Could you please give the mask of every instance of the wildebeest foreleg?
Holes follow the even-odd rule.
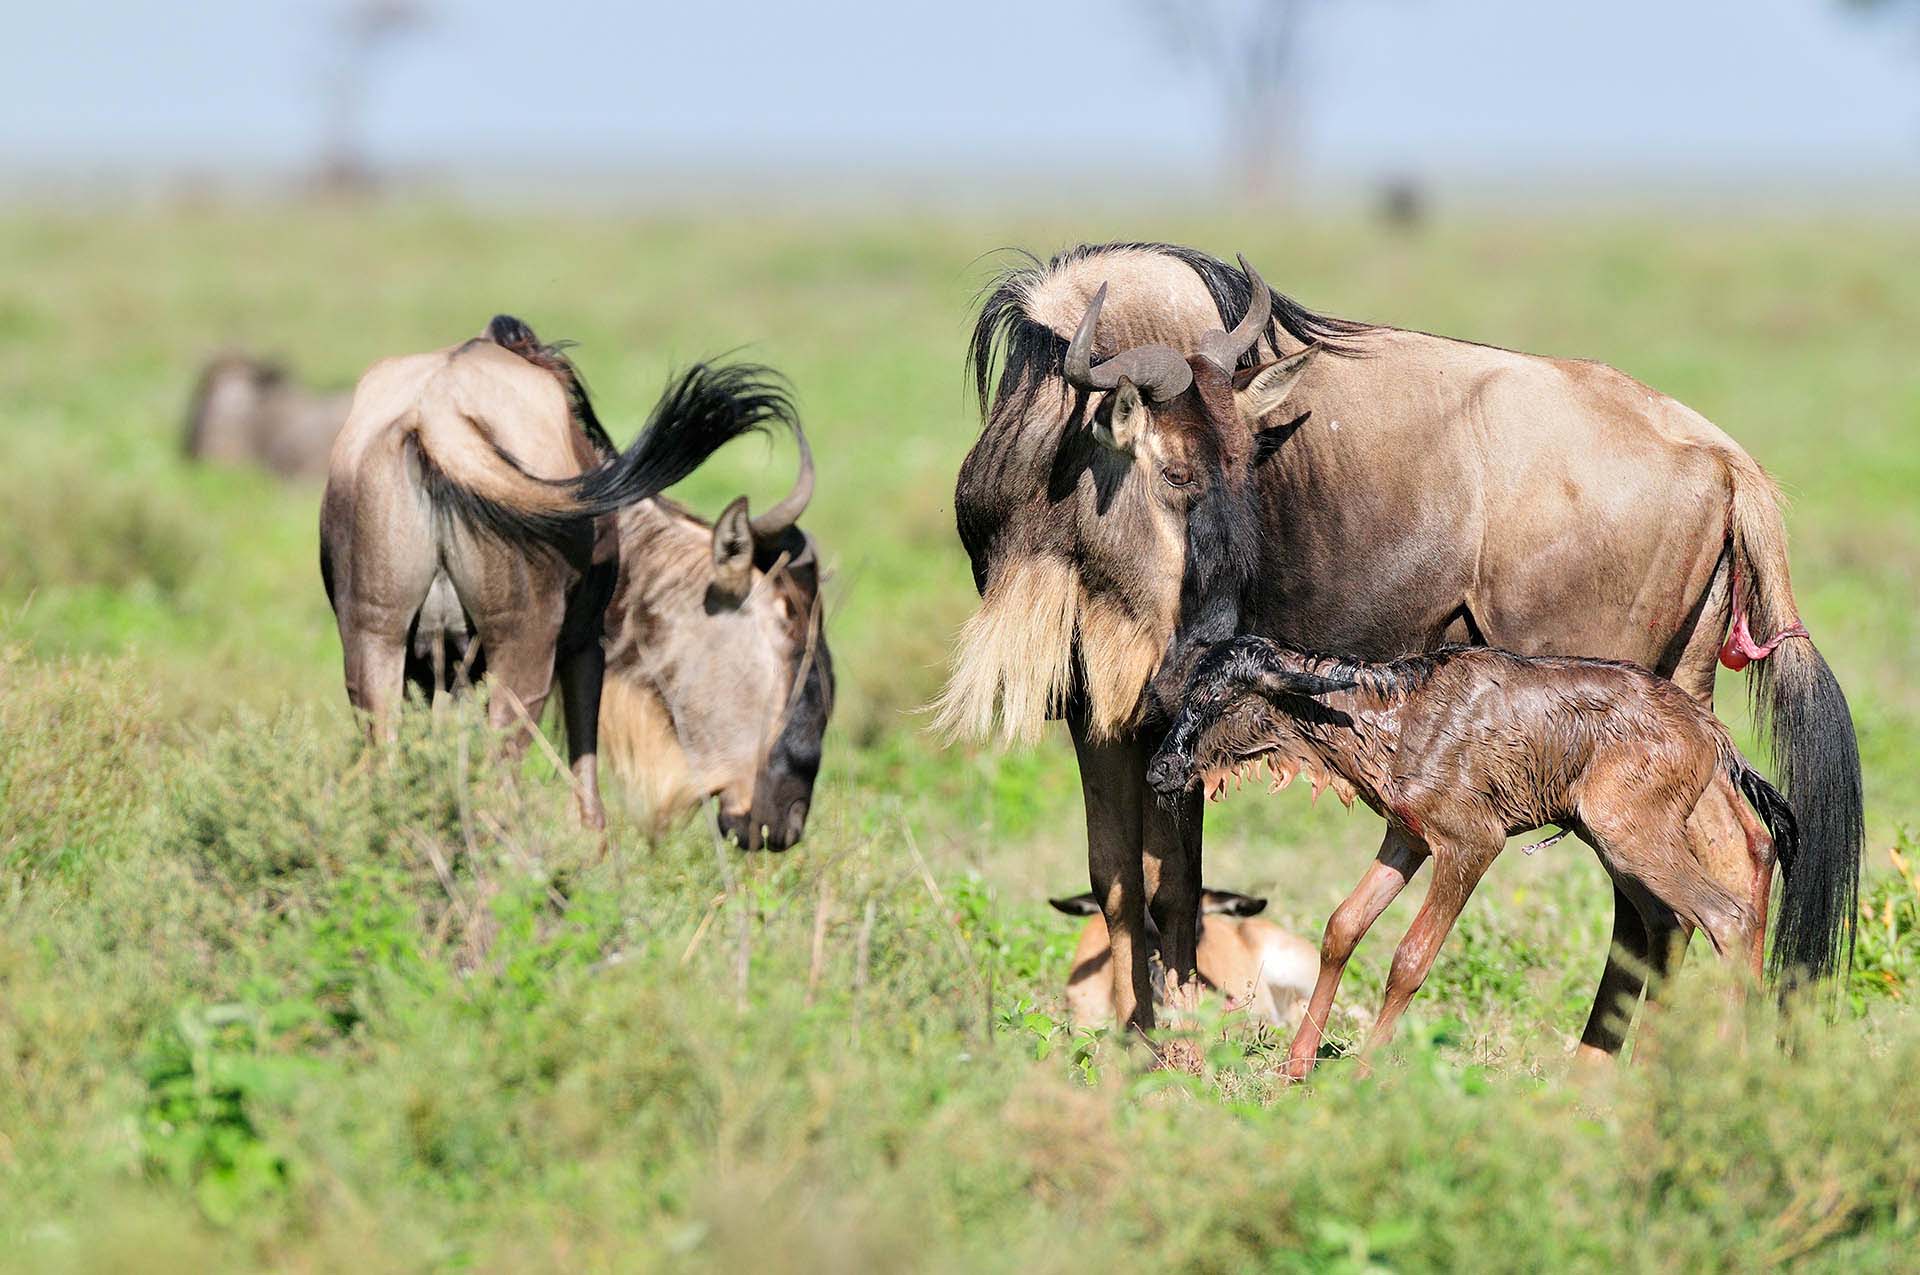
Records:
[[[1149,908],[1159,935],[1159,954],[1169,978],[1168,1000],[1169,1006],[1188,1010],[1197,1006],[1199,983],[1197,973],[1201,892],[1201,835],[1204,805],[1197,789],[1179,795],[1175,812],[1166,810],[1143,785],[1143,873]]]
[[[1323,939],[1320,968],[1315,986],[1292,1043],[1285,1069],[1290,1079],[1304,1079],[1314,1063],[1345,966],[1361,938],[1399,894],[1427,857],[1427,849],[1396,828],[1390,828],[1375,859],[1352,894],[1336,910],[1328,922]]]
[[[1114,1017],[1125,1028],[1143,1031],[1153,1028],[1153,1016],[1142,848],[1142,812],[1149,795],[1144,781],[1146,756],[1134,740],[1090,740],[1084,723],[1069,719],[1080,770],[1087,831],[1090,884],[1106,920],[1110,940]]]
[[[597,736],[599,711],[605,667],[605,652],[596,640],[563,657],[557,669],[566,726],[570,768],[576,781],[575,789],[582,823],[587,828],[601,830],[605,829],[605,817],[597,781]]]
[[[1440,949],[1477,884],[1501,849],[1504,838],[1482,846],[1436,847],[1434,872],[1425,900],[1394,954],[1381,1011],[1369,1034],[1362,1056],[1369,1054],[1390,1040],[1398,1019],[1428,975]]]

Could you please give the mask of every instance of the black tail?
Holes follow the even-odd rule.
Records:
[[[1740,791],[1760,816],[1774,842],[1774,853],[1785,875],[1792,877],[1799,857],[1798,825],[1791,806],[1783,794],[1741,759],[1735,758],[1733,777]]]
[[[1808,639],[1789,639],[1768,658],[1756,662],[1752,688],[1757,714],[1771,735],[1774,773],[1783,779],[1796,827],[1796,854],[1780,856],[1784,879],[1770,968],[1794,981],[1819,979],[1850,970],[1857,917],[1859,872],[1864,838],[1862,776],[1856,736],[1845,696],[1829,667]]]
[[[593,541],[592,519],[656,495],[693,472],[722,445],[749,432],[764,431],[771,420],[793,425],[797,415],[777,372],[752,364],[714,365],[696,364],[670,382],[633,444],[594,468],[571,479],[545,479],[529,473],[512,454],[498,444],[482,422],[471,422],[498,460],[514,472],[516,482],[538,494],[531,498],[494,498],[477,489],[480,484],[449,472],[415,437],[409,440],[425,490],[436,509],[506,543],[550,548],[569,560],[582,562]],[[490,324],[490,332],[517,321],[502,317]]]
[[[697,363],[669,383],[636,441],[615,459],[572,481],[583,512],[593,517],[651,497],[685,478],[723,444],[750,432],[764,432],[770,421],[794,427],[798,416],[781,376],[763,365]]]

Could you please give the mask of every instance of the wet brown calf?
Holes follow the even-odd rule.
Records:
[[[1655,983],[1673,967],[1694,927],[1704,930],[1718,953],[1761,973],[1774,854],[1792,880],[1796,829],[1786,800],[1747,764],[1712,714],[1672,683],[1629,664],[1570,658],[1529,658],[1483,647],[1453,647],[1378,664],[1314,656],[1253,636],[1215,646],[1199,664],[1173,727],[1149,767],[1149,782],[1162,797],[1177,798],[1198,781],[1215,793],[1227,778],[1264,764],[1282,787],[1300,773],[1350,803],[1356,797],[1389,821],[1377,860],[1326,926],[1319,979],[1288,1059],[1288,1074],[1302,1077],[1314,1060],[1340,978],[1355,945],[1428,858],[1435,862],[1428,894],[1392,961],[1384,1005],[1366,1044],[1369,1051],[1387,1039],[1477,884],[1511,836],[1555,824],[1587,841],[1655,939],[1651,952]],[[1688,848],[1687,818],[1711,789],[1737,812],[1755,868],[1752,896],[1740,899],[1719,885]]]

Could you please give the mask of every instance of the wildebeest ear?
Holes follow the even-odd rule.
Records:
[[[1096,420],[1094,427],[1095,438],[1105,446],[1130,456],[1134,455],[1136,446],[1150,424],[1150,411],[1140,391],[1129,379],[1122,377],[1113,391],[1107,407],[1107,416],[1104,421]]]
[[[1090,916],[1099,914],[1101,910],[1090,891],[1076,896],[1051,898],[1047,901],[1056,910],[1071,916]]]
[[[1268,906],[1268,899],[1232,892],[1207,889],[1203,891],[1201,909],[1204,914],[1217,914],[1238,917],[1250,917],[1263,912]]]
[[[1318,352],[1319,345],[1309,345],[1299,351],[1257,370],[1244,388],[1235,392],[1235,402],[1242,418],[1255,432],[1265,428],[1263,418],[1275,411],[1285,402],[1307,365]]]
[[[751,584],[754,544],[748,509],[748,498],[743,495],[729,504],[714,524],[712,549],[714,570],[713,591],[736,602],[746,596]]]

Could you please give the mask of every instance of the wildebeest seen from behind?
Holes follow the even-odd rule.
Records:
[[[796,419],[800,472],[791,493],[761,515],[752,515],[742,495],[711,524],[665,497],[639,502],[615,516],[621,576],[606,621],[607,674],[601,723],[606,755],[617,776],[647,805],[657,828],[713,797],[724,832],[745,848],[785,850],[804,833],[835,688],[821,596],[821,566],[815,540],[797,525],[813,493],[812,453]]]
[[[1314,1060],[1340,978],[1355,945],[1430,857],[1434,866],[1427,896],[1394,957],[1369,1049],[1386,1041],[1481,877],[1514,835],[1556,824],[1590,844],[1651,937],[1652,974],[1662,979],[1695,927],[1705,931],[1717,953],[1761,976],[1771,871],[1777,853],[1790,892],[1802,870],[1792,813],[1783,797],[1746,763],[1713,713],[1671,682],[1635,665],[1600,660],[1520,656],[1484,647],[1449,647],[1380,664],[1311,655],[1253,636],[1222,643],[1203,657],[1147,777],[1165,799],[1265,765],[1282,788],[1299,773],[1379,812],[1390,825],[1379,856],[1325,928],[1320,976],[1289,1056],[1289,1074],[1302,1077]],[[1686,820],[1710,790],[1738,816],[1756,871],[1753,894],[1737,898],[1715,881],[1688,846]]]
[[[200,374],[189,409],[184,449],[190,458],[219,464],[259,466],[286,478],[319,478],[325,476],[332,445],[349,412],[352,392],[316,392],[296,383],[283,366],[239,353],[225,353],[210,360]]]
[[[434,695],[465,677],[484,674],[495,688],[489,715],[498,726],[514,726],[520,709],[537,721],[557,671],[582,820],[603,827],[595,758],[604,660],[601,625],[618,570],[611,514],[680,481],[723,443],[792,415],[785,393],[759,367],[696,365],[671,382],[634,444],[616,455],[570,362],[517,319],[498,315],[480,337],[437,352],[383,360],[362,376],[349,419],[334,447],[321,514],[321,570],[343,641],[348,698],[377,731],[395,709],[409,678]],[[526,735],[515,728],[510,744],[524,748]]]
[[[1030,736],[1048,714],[1064,715],[1075,741],[1087,805],[1090,875],[1116,923],[1143,937],[1151,908],[1163,958],[1174,972],[1191,971],[1200,876],[1199,801],[1162,811],[1145,785],[1145,767],[1187,670],[1175,651],[1242,631],[1379,660],[1456,642],[1629,661],[1671,677],[1700,703],[1710,704],[1717,654],[1738,668],[1756,654],[1754,693],[1802,832],[1802,870],[1784,887],[1775,959],[1809,977],[1835,970],[1849,953],[1862,828],[1859,764],[1851,719],[1838,684],[1798,622],[1775,491],[1754,460],[1699,414],[1610,368],[1318,316],[1204,253],[1166,244],[1084,246],[1008,272],[988,292],[971,344],[985,423],[956,483],[956,518],[983,602],[961,637],[944,720],[958,730]],[[1124,448],[1102,427],[1121,390],[1087,383],[1068,366],[1073,337],[1104,287],[1091,342],[1096,359],[1159,343],[1185,353],[1261,301],[1273,316],[1229,370],[1239,388],[1269,359],[1302,357],[1295,384],[1255,423],[1221,412],[1210,451],[1228,461],[1208,481],[1247,488],[1196,518],[1166,495],[1172,479],[1153,448]],[[1629,901],[1616,896],[1614,949],[1582,1046],[1612,1053],[1623,1039],[1618,1007],[1638,996],[1650,941]],[[1711,793],[1688,825],[1696,854],[1737,898],[1750,895],[1755,872],[1735,812]],[[1140,1026],[1152,1022],[1145,943],[1117,965],[1119,1011]]]

